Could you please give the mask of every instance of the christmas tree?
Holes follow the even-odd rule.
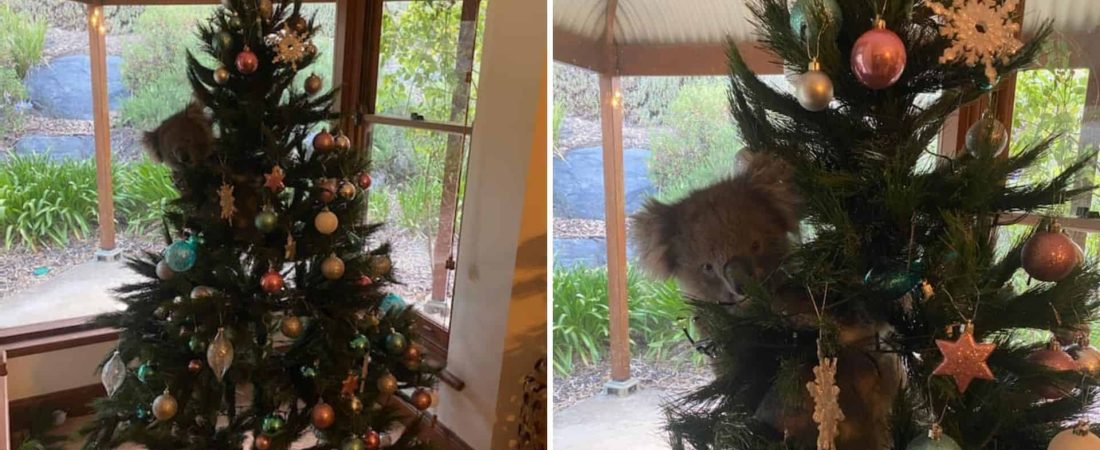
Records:
[[[739,288],[732,303],[697,301],[696,321],[707,331],[716,379],[666,407],[673,448],[762,450],[767,449],[984,449],[1015,450],[1100,448],[1100,442],[1083,420],[1095,402],[1099,353],[1087,343],[1088,323],[1098,318],[1100,276],[1066,235],[1047,219],[1007,251],[997,252],[996,231],[1017,222],[1013,213],[1047,213],[1086,189],[1074,188],[1074,176],[1094,155],[1084,158],[1045,182],[1030,186],[1011,181],[1013,174],[1034,165],[1058,136],[1008,155],[1006,127],[988,114],[968,131],[967,146],[956,155],[931,155],[935,167],[919,163],[953,109],[994,93],[1000,81],[1035,61],[1052,29],[1048,23],[1037,27],[1028,39],[1019,38],[1021,7],[1016,0],[797,0],[756,0],[750,7],[762,45],[779,57],[795,79],[793,93],[781,91],[754,75],[735,46],[730,47],[730,108],[748,149],[783,162],[798,197],[803,235],[774,270],[762,276],[729,275]],[[1026,273],[1025,287],[1014,287],[1012,279]]]
[[[226,0],[199,29],[204,55],[188,54],[188,72],[196,102],[145,136],[152,157],[171,166],[180,197],[171,203],[164,217],[166,250],[129,260],[128,266],[148,279],[118,289],[126,311],[99,316],[95,324],[119,329],[120,342],[101,368],[108,397],[95,401],[96,417],[86,428],[86,449],[109,449],[129,441],[153,449],[286,449],[290,447],[320,449],[427,448],[416,436],[421,415],[404,412],[398,395],[422,411],[432,406],[434,373],[412,341],[411,311],[385,288],[394,281],[388,245],[372,243],[380,224],[365,224],[369,154],[332,126],[340,116],[332,111],[335,91],[323,92],[320,76],[310,75],[301,86],[295,81],[319,56],[310,39],[319,26],[301,14],[301,0]]]

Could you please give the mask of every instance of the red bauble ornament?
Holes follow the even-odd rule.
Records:
[[[1077,370],[1078,366],[1075,360],[1067,353],[1060,348],[1057,343],[1052,343],[1048,348],[1037,351],[1028,356],[1027,361],[1048,367],[1050,370],[1060,372]],[[1054,400],[1062,398],[1069,394],[1073,389],[1072,385],[1061,385],[1056,383],[1054,384],[1039,386],[1034,390],[1043,397],[1050,400]]]
[[[311,421],[314,427],[320,429],[326,429],[334,424],[336,417],[336,413],[332,407],[323,401],[314,406],[311,412]]]
[[[885,20],[877,19],[874,27],[862,35],[853,46],[850,60],[852,70],[858,80],[863,84],[872,89],[884,89],[896,83],[904,71],[907,58],[905,46],[897,34],[886,28]]]
[[[377,432],[373,430],[369,430],[365,435],[363,439],[364,440],[365,448],[368,450],[375,450],[379,448],[381,443],[380,436]]]
[[[421,411],[427,410],[432,405],[432,398],[431,393],[424,389],[417,389],[410,397],[412,405]]]
[[[203,362],[198,359],[194,359],[189,362],[188,367],[189,372],[196,373],[200,372],[203,368]]]
[[[368,276],[367,275],[363,275],[359,278],[358,283],[359,285],[364,287],[369,286],[373,284],[373,280]]]
[[[369,189],[372,183],[372,179],[370,175],[365,172],[361,172],[357,177],[357,183],[361,190],[365,190]]]
[[[334,137],[325,129],[313,137],[314,138],[312,142],[314,150],[323,153],[331,152],[335,147]]]
[[[1041,281],[1054,282],[1062,280],[1083,262],[1083,258],[1081,250],[1069,237],[1062,233],[1060,227],[1054,224],[1049,231],[1040,231],[1034,234],[1025,244],[1021,253],[1021,260],[1022,266],[1029,276]]]
[[[239,72],[246,75],[253,73],[257,70],[259,63],[258,57],[252,52],[248,46],[246,46],[237,56],[235,62]]]
[[[271,445],[271,438],[266,435],[260,435],[255,438],[254,447],[258,450],[268,450]]]
[[[282,275],[273,269],[269,269],[269,271],[264,274],[261,279],[261,286],[264,291],[265,292],[270,294],[280,292],[284,287],[284,281]]]

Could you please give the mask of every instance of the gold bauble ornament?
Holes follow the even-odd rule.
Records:
[[[799,82],[796,86],[796,96],[798,101],[803,108],[812,112],[818,112],[827,109],[834,96],[834,88],[831,79],[822,71],[819,63],[815,58],[810,64],[807,72],[800,77]]]
[[[363,401],[357,396],[353,395],[348,397],[348,407],[352,412],[357,413],[361,412],[363,408]]]
[[[307,93],[311,95],[315,95],[321,90],[323,86],[321,77],[320,77],[314,73],[307,78],[304,83],[304,88]]]
[[[321,132],[315,135],[312,142],[314,150],[321,153],[327,153],[331,151],[335,148],[335,141],[333,136],[329,133],[327,129],[323,129]]]
[[[392,394],[398,390],[398,380],[391,373],[384,373],[377,381],[377,386],[380,393],[384,395],[388,395]]]
[[[1048,445],[1047,450],[1095,450],[1100,448],[1100,437],[1090,432],[1088,422],[1082,420],[1074,427],[1063,431],[1056,435]]]
[[[389,274],[392,269],[392,261],[387,255],[378,255],[370,258],[370,266],[373,278],[379,278]]]
[[[345,151],[351,149],[351,143],[350,138],[341,132],[341,133],[336,136],[335,141],[335,145],[338,150],[343,150]]]
[[[1095,347],[1089,346],[1085,346],[1078,349],[1075,353],[1075,359],[1077,363],[1078,370],[1091,376],[1094,377],[1100,376],[1100,352]]]
[[[333,425],[336,419],[336,414],[333,408],[322,400],[321,402],[314,406],[311,412],[311,422],[314,427],[318,429],[326,429]]]
[[[345,269],[345,264],[339,257],[334,254],[330,254],[322,263],[321,270],[324,277],[329,280],[335,280],[340,278],[343,276]]]
[[[166,421],[172,419],[178,413],[178,402],[166,389],[162,394],[154,399],[152,406],[153,413],[157,420],[162,421]]]
[[[325,235],[329,235],[336,231],[339,224],[339,221],[336,215],[327,209],[324,209],[315,217],[314,224],[318,232]]]
[[[220,85],[225,85],[229,81],[230,77],[230,73],[228,69],[223,66],[219,66],[213,73],[213,77],[215,82]]]
[[[412,405],[421,411],[426,410],[431,407],[433,402],[432,395],[427,389],[418,389],[412,393],[410,398]]]
[[[337,193],[346,200],[350,200],[354,198],[357,192],[355,187],[352,183],[348,182],[342,182]]]
[[[303,325],[301,319],[296,316],[288,315],[281,320],[280,327],[280,331],[286,336],[290,338],[294,338],[299,337],[303,329]]]
[[[258,11],[261,17],[265,20],[270,20],[273,14],[273,5],[271,0],[259,0]]]

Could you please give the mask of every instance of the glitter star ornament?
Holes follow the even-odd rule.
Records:
[[[965,392],[971,382],[975,379],[993,380],[994,377],[986,361],[997,346],[991,343],[979,343],[975,341],[973,336],[972,325],[968,324],[957,341],[936,340],[936,343],[944,357],[943,362],[934,370],[933,375],[948,375],[954,377],[960,393]]]
[[[221,218],[231,222],[233,217],[237,211],[234,202],[234,186],[223,182],[217,191],[219,198],[220,210],[221,208],[220,216]]]
[[[812,418],[818,425],[817,450],[836,450],[835,442],[838,432],[838,423],[844,420],[844,415],[840,408],[838,401],[840,389],[836,384],[835,380],[837,367],[837,358],[820,358],[818,366],[813,369],[815,376],[814,381],[807,383],[806,387],[814,401],[814,410]]]
[[[272,61],[277,63],[281,62],[289,64],[296,72],[298,63],[307,57],[315,54],[317,50],[315,45],[310,41],[308,33],[299,33],[291,29],[289,25],[284,25],[284,27],[276,32],[266,36],[264,42],[276,52],[276,57]]]
[[[282,191],[285,187],[284,180],[285,174],[282,168],[276,165],[272,169],[270,173],[264,175],[265,180],[264,187],[276,193]]]
[[[951,46],[947,48],[939,59],[940,63],[959,61],[973,67],[980,63],[985,65],[984,73],[991,86],[997,83],[998,75],[993,63],[1007,64],[1010,57],[1018,51],[1023,45],[1017,37],[1021,25],[1011,18],[1018,5],[1019,0],[1007,0],[1000,4],[994,0],[968,0],[954,3],[949,7],[934,1],[927,2],[934,14],[941,15],[945,23],[938,29],[941,35],[952,40]]]

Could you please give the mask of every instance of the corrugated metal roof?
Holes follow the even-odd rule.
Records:
[[[745,0],[618,0],[614,40],[618,44],[674,44],[721,43],[730,37],[738,41],[753,40],[752,29]],[[1027,0],[1026,5],[1025,32],[1044,18],[1053,19],[1057,31],[1064,33],[1090,33],[1100,31],[1100,0]],[[554,29],[567,31],[591,40],[602,39],[608,0],[553,0]]]

